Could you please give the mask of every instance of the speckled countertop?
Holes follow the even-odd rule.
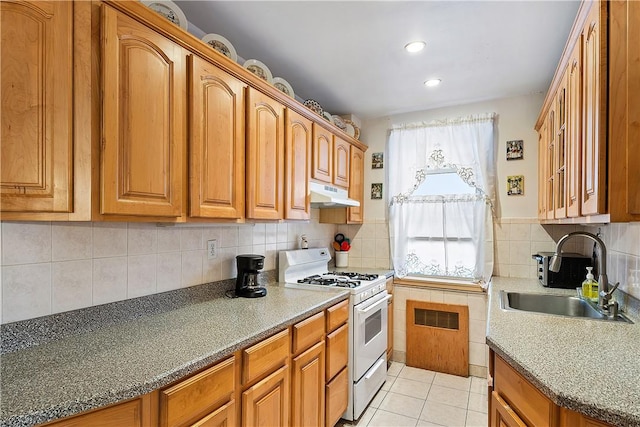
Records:
[[[505,311],[500,308],[499,295],[500,290],[541,293],[574,294],[574,290],[547,289],[538,284],[537,280],[493,277],[490,289],[487,344],[557,404],[617,426],[640,426],[640,320],[633,318],[634,324],[563,317],[516,311]]]
[[[180,304],[145,315],[85,332],[66,336],[16,351],[7,352],[1,356],[0,413],[0,426],[28,426],[67,416],[144,394],[167,385],[276,332],[348,297],[348,291],[327,292],[286,288],[275,283],[267,287],[269,293],[265,298],[249,299],[242,298],[230,299],[221,294],[199,298],[191,302],[182,294]]]

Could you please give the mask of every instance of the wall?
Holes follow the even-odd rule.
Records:
[[[159,226],[147,223],[113,223],[1,222],[1,318],[2,324],[171,290],[236,277],[235,255],[253,253],[265,255],[265,270],[276,269],[276,251],[298,248],[300,234],[307,234],[310,247],[329,246],[336,232],[336,225],[318,223],[318,209],[312,209],[312,220],[306,223],[282,223],[231,225],[189,225]],[[206,258],[206,241],[217,238],[219,246],[218,257],[212,261]]]

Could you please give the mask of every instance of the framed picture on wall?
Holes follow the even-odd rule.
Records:
[[[372,183],[371,186],[371,199],[382,199],[383,185],[382,183]]]
[[[372,153],[372,169],[382,169],[383,167],[383,155],[382,151],[377,153]]]
[[[506,160],[519,160],[523,159],[523,140],[513,140],[511,141],[507,141],[506,150]]]
[[[511,196],[514,195],[524,195],[524,175],[517,175],[515,176],[507,176],[507,195]]]

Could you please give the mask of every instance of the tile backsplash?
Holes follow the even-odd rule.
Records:
[[[351,240],[351,248],[349,252],[348,266],[352,268],[374,268],[387,269],[391,268],[389,230],[388,225],[385,219],[373,219],[365,218],[365,223],[356,225],[338,225],[338,232],[342,233]]]
[[[311,247],[330,246],[336,232],[336,225],[318,223],[318,209],[312,209],[312,221],[283,223],[180,225],[169,226],[152,223],[111,223],[1,222],[1,324],[133,298],[236,277],[235,255],[254,252],[265,256],[265,270],[276,270],[277,251],[298,248],[301,234],[306,234]],[[208,261],[206,254],[207,241],[213,239],[218,241],[218,257]]]

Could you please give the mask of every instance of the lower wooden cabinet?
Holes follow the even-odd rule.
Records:
[[[243,427],[264,426],[289,426],[290,379],[289,368],[286,364],[242,393],[242,410],[241,419]]]
[[[349,337],[348,326],[349,306],[348,301],[344,301],[327,309],[327,328],[326,343],[327,347],[326,356],[326,366],[325,409],[325,426],[329,427],[333,427],[341,417],[347,408],[348,402],[348,391],[349,385],[347,371],[348,357],[349,345],[348,347]]]
[[[393,277],[387,279],[386,284],[386,288],[387,292],[391,295],[388,305],[387,346],[387,362],[390,363],[392,359],[393,347],[393,343],[394,313],[393,286]]]
[[[157,397],[154,393],[151,393],[129,401],[93,411],[46,424],[47,427],[84,427],[88,426],[97,427],[143,427],[157,425],[157,415],[156,408],[153,404]]]
[[[206,416],[192,425],[192,427],[234,427],[237,425],[235,400],[232,400],[212,413]]]
[[[346,367],[326,385],[325,421],[325,427],[333,427],[338,421],[347,408],[348,402],[348,374]]]
[[[526,427],[527,425],[511,408],[499,395],[495,390],[491,395],[491,403],[490,426],[495,427]]]
[[[321,341],[292,360],[292,392],[291,396],[292,414],[292,426],[301,426],[310,427],[315,426],[320,427],[324,426],[325,389],[324,391],[325,377],[325,341]]]

